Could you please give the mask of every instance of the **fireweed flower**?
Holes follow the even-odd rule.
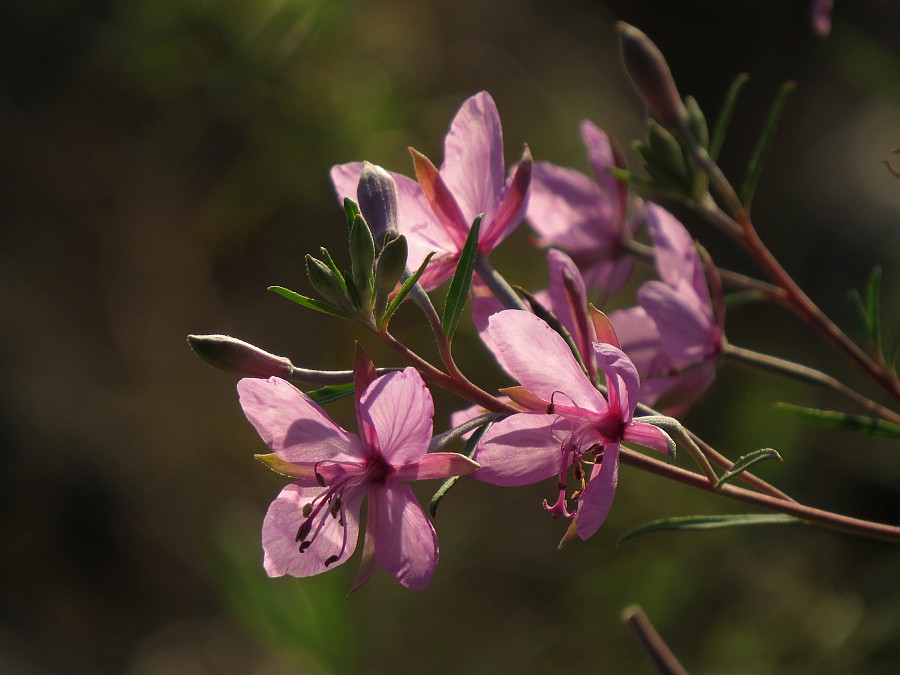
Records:
[[[632,358],[643,378],[641,389],[641,401],[651,406],[660,401],[670,414],[678,414],[686,409],[710,386],[715,377],[717,361],[721,354],[724,338],[721,324],[714,314],[709,290],[700,259],[692,239],[681,223],[665,209],[651,203],[647,205],[647,222],[654,244],[655,261],[661,281],[650,281],[643,284],[638,293],[639,307],[612,313],[610,317],[625,351]]]
[[[432,434],[433,405],[431,396],[416,369],[409,368],[370,380],[367,387],[357,386],[357,414],[360,436],[347,432],[328,417],[324,410],[303,393],[280,378],[240,380],[237,387],[244,412],[274,454],[258,457],[276,471],[296,480],[282,490],[268,510],[263,527],[264,566],[269,576],[291,575],[301,577],[316,575],[348,560],[357,544],[361,503],[368,496],[367,527],[361,571],[354,588],[366,581],[376,560],[406,587],[417,590],[428,585],[438,559],[437,535],[408,486],[399,481],[449,477],[467,474],[479,465],[456,453],[426,453]]]
[[[609,513],[618,480],[618,460],[621,442],[628,441],[666,453],[670,450],[670,438],[655,426],[632,419],[640,388],[637,370],[626,355],[614,345],[594,342],[592,346],[598,367],[606,375],[609,401],[594,387],[576,361],[564,340],[543,321],[530,313],[518,310],[505,310],[490,317],[489,331],[502,364],[523,386],[507,390],[513,400],[532,411],[513,415],[495,423],[482,438],[475,455],[481,467],[470,477],[502,486],[524,485],[555,476],[559,476],[559,498],[554,506],[544,503],[545,509],[558,516],[570,516],[566,508],[566,478],[569,467],[574,466],[576,481],[584,482],[583,463],[594,462],[587,482],[577,490],[574,533],[584,540],[596,532]]]
[[[831,15],[833,7],[833,0],[813,0],[811,6],[811,17],[813,28],[816,34],[821,37],[827,37],[831,30]]]
[[[613,167],[624,168],[624,161],[605,133],[590,121],[581,122],[581,133],[594,175],[592,179],[577,171],[545,162],[535,162],[527,218],[539,236],[540,245],[557,247],[567,252],[579,267],[589,288],[599,288],[607,294],[618,290],[628,278],[633,267],[633,258],[623,246],[623,240],[631,238],[644,219],[637,199],[630,215],[628,186],[608,172]]]
[[[523,221],[527,205],[532,168],[532,160],[527,145],[520,162],[506,181],[502,130],[496,106],[488,92],[481,92],[466,100],[452,121],[444,145],[444,161],[439,171],[424,155],[412,150],[418,183],[403,175],[391,173],[398,189],[399,231],[406,236],[409,248],[408,266],[415,270],[432,251],[436,253],[420,280],[426,290],[433,289],[452,276],[467,235],[476,216],[484,214],[479,237],[479,249],[485,257]],[[333,166],[331,176],[339,199],[355,194],[364,163],[355,162]]]

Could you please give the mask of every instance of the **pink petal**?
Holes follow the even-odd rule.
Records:
[[[485,347],[500,361],[499,352],[488,331],[489,318],[498,312],[503,311],[504,306],[482,283],[477,276],[473,280],[472,315],[472,321]]]
[[[369,491],[369,527],[375,527],[375,554],[378,561],[386,570],[395,576],[402,585],[413,590],[420,590],[428,585],[438,560],[438,543],[436,533],[415,498],[409,486],[391,481],[381,484],[371,484]]]
[[[449,452],[428,453],[417,463],[395,467],[394,478],[400,481],[434,479],[444,479],[449,477],[466,475],[475,471],[480,467],[477,463],[461,454]]]
[[[833,6],[833,0],[813,0],[811,7],[811,13],[812,23],[815,33],[820,37],[827,37],[831,29],[831,14]]]
[[[693,240],[682,224],[669,212],[655,204],[648,203],[646,209],[648,226],[654,243],[656,266],[661,279],[671,286],[676,286],[682,279],[691,285],[697,298],[704,300],[709,305],[709,294],[701,262]]]
[[[649,388],[651,392],[655,397],[652,403],[669,415],[679,417],[710,387],[716,377],[717,361],[710,359],[676,377],[664,378],[659,378],[658,385],[648,379],[642,385],[642,399],[651,404],[650,399],[644,399],[644,390]]]
[[[623,221],[627,210],[627,203],[628,187],[626,183],[615,178],[608,169],[618,165],[612,145],[608,136],[598,127],[588,120],[582,120],[580,127],[581,135],[588,152],[588,156],[596,182],[606,194],[615,212]]]
[[[240,380],[237,386],[241,405],[245,414],[268,446],[283,460],[298,464],[319,462],[323,461],[357,463],[367,455],[358,437],[349,433],[332,421],[324,410],[300,391],[280,378],[272,377],[267,380],[248,378]]]
[[[633,363],[624,352],[609,344],[599,343],[594,343],[594,349],[599,366],[606,376],[610,409],[614,411],[619,419],[626,423],[630,422],[635,407],[639,399],[640,383],[638,372]]]
[[[495,212],[485,228],[480,234],[480,246],[485,255],[489,253],[502,241],[521,223],[525,216],[529,197],[529,187],[531,182],[533,170],[533,161],[530,151],[526,145],[522,158],[504,188]]]
[[[322,525],[309,547],[302,553],[296,540],[297,532],[304,520],[303,508],[326,490],[319,487],[300,487],[296,483],[285,487],[269,508],[263,524],[262,539],[264,554],[264,566],[268,575],[272,577],[287,575],[302,577],[318,574],[345,562],[354,552],[358,537],[358,519],[361,500],[365,494],[355,490],[343,504],[343,528],[338,520],[326,512],[322,514]],[[336,561],[326,566],[325,561],[334,556],[340,556]]]
[[[583,266],[582,274],[586,286],[593,289],[599,289],[602,298],[607,298],[613,293],[621,289],[630,277],[634,266],[634,258],[630,255],[626,254],[619,257],[606,260],[599,260],[592,265],[587,267]]]
[[[457,250],[462,249],[472,221],[463,214],[452,191],[447,185],[432,162],[424,155],[414,149],[410,148],[415,167],[416,175],[421,188],[435,217],[448,236],[452,239]]]
[[[714,353],[721,338],[721,334],[708,304],[704,304],[692,293],[692,289],[686,281],[682,280],[674,287],[655,281],[646,282],[638,292],[638,301],[655,323],[660,336],[661,348],[675,367],[680,368],[696,363]]]
[[[598,530],[605,520],[609,512],[614,498],[618,480],[618,464],[619,444],[610,444],[605,447],[603,454],[603,460],[599,466],[595,466],[590,480],[579,500],[576,521],[576,533],[582,540],[586,540]]]
[[[502,131],[498,112],[494,101],[487,92],[482,91],[466,100],[452,121],[444,146],[444,161],[440,170],[440,175],[455,197],[465,220],[469,226],[479,213],[485,213],[485,222],[489,222],[493,217],[505,179]]]
[[[549,249],[547,256],[550,283],[548,289],[551,310],[570,334],[585,361],[590,358],[590,344],[595,337],[587,319],[587,293],[584,281],[574,262],[564,253],[555,249]],[[572,290],[567,292],[565,276],[570,279]]]
[[[432,436],[432,420],[434,412],[432,397],[420,375],[414,368],[409,367],[401,372],[393,372],[378,378],[361,396],[362,417],[374,427],[379,441],[381,455],[392,466],[418,463],[426,452]]]
[[[597,256],[608,250],[618,238],[608,198],[594,182],[579,172],[544,162],[535,162],[528,203],[527,218],[542,240],[542,244],[556,246],[570,251],[573,255],[583,253]]]
[[[581,369],[565,341],[543,321],[529,312],[518,310],[505,310],[490,317],[488,331],[498,350],[501,363],[524,386],[543,399],[577,406],[600,412],[607,410],[606,402]]]
[[[623,440],[641,445],[656,450],[665,454],[669,454],[669,440],[664,432],[654,425],[636,421],[629,425],[626,429],[623,436]]]
[[[609,318],[613,325],[619,338],[621,348],[629,357],[637,368],[640,374],[645,377],[656,372],[663,365],[668,368],[672,367],[667,358],[663,357],[664,364],[660,364],[661,345],[659,333],[653,320],[642,307],[638,306],[623,310],[619,310],[610,314]],[[642,387],[642,401],[644,392]]]
[[[519,413],[496,422],[485,433],[479,444],[474,458],[482,467],[469,476],[474,479],[503,486],[516,486],[534,483],[558,474],[571,463],[570,453],[562,453],[563,442],[572,429],[571,425],[560,416],[537,413]]]

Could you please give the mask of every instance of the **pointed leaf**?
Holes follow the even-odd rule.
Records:
[[[277,286],[271,286],[266,289],[272,291],[293,302],[305,307],[322,313],[344,318],[350,318],[346,312],[339,308],[331,304],[302,295],[283,287]]]
[[[441,325],[448,340],[452,338],[468,296],[478,250],[478,240],[483,214],[479,214],[475,219],[467,237],[458,262],[456,270],[450,284],[441,321]]]
[[[649,533],[663,531],[706,531],[733,527],[778,524],[792,524],[803,523],[799,518],[782,514],[736,514],[734,515],[702,515],[675,517],[652,521],[627,532],[618,540],[617,545],[624,542]]]
[[[771,147],[780,118],[789,96],[796,86],[796,82],[790,81],[782,86],[770,111],[765,128],[759,140],[749,163],[745,180],[741,190],[741,200],[744,207],[749,208],[768,153]]]
[[[441,485],[432,498],[430,502],[429,509],[432,518],[436,517],[437,508],[444,497],[459,480],[463,476],[455,476],[448,479]],[[467,441],[461,453],[467,457],[472,457],[483,434],[492,426],[492,422],[488,422],[474,431]]]
[[[716,160],[726,137],[727,131],[729,125],[735,109],[738,96],[745,83],[748,81],[749,77],[745,72],[736,77],[729,89],[722,109],[717,119],[713,133],[710,142],[708,153],[711,159]]]
[[[714,487],[718,489],[727,482],[746,471],[752,466],[759,462],[767,459],[771,459],[783,463],[783,459],[779,453],[772,448],[764,448],[748,454],[741,457],[733,464],[731,468],[724,472]]]
[[[424,272],[431,259],[436,254],[431,251],[426,257],[416,272],[402,284],[397,294],[388,306],[384,313],[379,319],[379,326],[386,326],[403,301],[417,282]]]
[[[880,419],[835,411],[821,410],[779,402],[774,406],[778,409],[783,410],[803,420],[823,427],[859,433],[887,439],[900,440],[900,425]]]
[[[342,384],[325,386],[318,389],[306,392],[307,396],[320,405],[330,403],[353,394],[355,389],[354,384],[351,382]]]

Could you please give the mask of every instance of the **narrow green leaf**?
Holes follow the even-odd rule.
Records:
[[[353,394],[354,390],[354,382],[344,383],[345,384],[331,385],[305,392],[315,403],[322,405],[335,401]]]
[[[271,286],[266,289],[272,291],[293,302],[312,310],[342,318],[350,318],[348,314],[341,309],[331,304],[302,295],[283,287],[277,286]]]
[[[417,271],[402,284],[399,290],[394,298],[388,306],[384,313],[378,320],[380,326],[385,326],[389,323],[390,319],[400,306],[403,301],[417,282],[424,272],[431,259],[436,254],[432,251],[426,257],[419,267]]]
[[[789,96],[796,86],[796,82],[790,81],[782,86],[770,111],[765,128],[757,144],[748,166],[747,174],[741,190],[741,200],[743,205],[748,208],[752,202],[755,190],[763,169],[766,157],[771,147],[780,118]]]
[[[606,170],[616,178],[627,183],[650,190],[654,190],[658,187],[655,182],[647,178],[618,167],[610,167]]]
[[[351,229],[356,217],[362,214],[356,202],[352,199],[348,197],[344,197],[343,206],[345,213],[348,230]]]
[[[795,517],[783,514],[736,514],[732,515],[701,515],[677,517],[655,520],[628,531],[618,540],[617,545],[646,534],[663,531],[707,531],[735,527],[780,524],[794,524],[803,522]]]
[[[859,433],[887,439],[900,440],[900,425],[880,419],[834,411],[822,410],[779,402],[774,405],[778,409],[783,410],[803,420],[823,427]]]
[[[444,482],[435,493],[430,502],[429,509],[432,518],[436,517],[436,512],[439,504],[445,496],[461,478],[461,476],[454,476],[444,481]],[[467,457],[472,457],[482,436],[491,426],[493,422],[489,422],[475,429],[465,444],[461,454],[463,454]]]
[[[731,468],[724,472],[714,487],[718,489],[727,482],[736,477],[757,463],[764,460],[770,459],[780,462],[784,462],[781,456],[774,448],[764,448],[742,456],[736,461]]]
[[[478,240],[483,214],[479,214],[475,219],[468,235],[459,259],[456,270],[451,280],[441,320],[441,325],[448,340],[452,339],[463,309],[467,300],[476,258],[478,254]]]
[[[868,341],[876,354],[880,354],[882,339],[880,321],[880,296],[881,266],[876,266],[872,271],[867,288],[867,325]]]
[[[717,119],[710,143],[708,153],[711,159],[716,160],[726,137],[728,127],[735,111],[738,96],[742,88],[749,78],[745,72],[736,77],[729,89],[722,109]]]

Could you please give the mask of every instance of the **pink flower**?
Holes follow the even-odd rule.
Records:
[[[476,216],[484,214],[479,237],[479,250],[486,256],[523,220],[527,205],[532,166],[531,156],[526,145],[522,159],[509,178],[505,181],[502,130],[495,103],[487,92],[480,92],[465,101],[452,122],[444,144],[444,161],[439,171],[424,155],[412,150],[418,183],[404,176],[392,173],[398,190],[399,231],[407,237],[409,249],[408,266],[415,270],[430,252],[437,252],[420,280],[425,289],[433,289],[452,276],[467,235]],[[332,167],[331,176],[339,199],[356,194],[358,180],[363,167],[360,161]]]
[[[283,489],[268,510],[263,527],[264,566],[269,576],[291,575],[301,577],[314,575],[347,561],[357,545],[361,502],[368,496],[367,528],[361,571],[354,588],[368,580],[375,559],[406,587],[418,590],[428,585],[438,559],[437,535],[408,486],[399,481],[450,477],[469,473],[479,466],[462,455],[451,453],[426,453],[432,434],[433,405],[431,396],[417,371],[412,368],[375,378],[357,367],[357,415],[361,438],[333,423],[324,410],[302,392],[280,378],[240,380],[237,387],[244,412],[274,454],[258,457],[274,470],[297,480]]]
[[[592,346],[599,367],[606,376],[609,401],[592,385],[563,339],[542,320],[526,311],[506,310],[490,316],[489,331],[503,365],[523,386],[507,390],[513,400],[534,412],[515,414],[496,423],[486,432],[474,456],[482,467],[470,477],[487,482],[507,486],[528,484],[558,475],[560,490],[555,506],[543,505],[554,515],[570,516],[565,505],[566,475],[569,467],[574,465],[576,480],[583,480],[582,462],[593,455],[595,459],[587,484],[578,492],[574,531],[583,540],[596,532],[608,514],[618,481],[618,458],[621,441],[629,441],[663,452],[669,452],[671,440],[660,428],[632,419],[640,388],[637,370],[625,354],[614,345],[594,342]]]
[[[612,313],[610,317],[625,350],[633,360],[642,376],[642,402],[652,405],[661,400],[672,414],[678,414],[691,405],[713,382],[724,338],[721,325],[714,314],[709,290],[701,262],[692,238],[678,220],[666,210],[652,203],[647,205],[647,222],[654,244],[656,264],[661,281],[651,281],[643,284],[638,293],[639,307]]]
[[[831,14],[833,6],[833,0],[813,0],[811,7],[811,18],[814,31],[820,37],[827,37],[831,30]]]
[[[627,184],[615,178],[608,170],[614,166],[623,167],[624,161],[605,133],[587,119],[581,123],[581,131],[594,175],[592,179],[577,171],[545,162],[535,162],[527,218],[539,235],[541,245],[558,247],[567,252],[581,269],[588,287],[599,288],[606,294],[614,292],[626,282],[633,267],[633,259],[623,247],[623,240],[632,236],[642,222],[641,209],[636,208],[629,219],[628,210],[629,201]]]

